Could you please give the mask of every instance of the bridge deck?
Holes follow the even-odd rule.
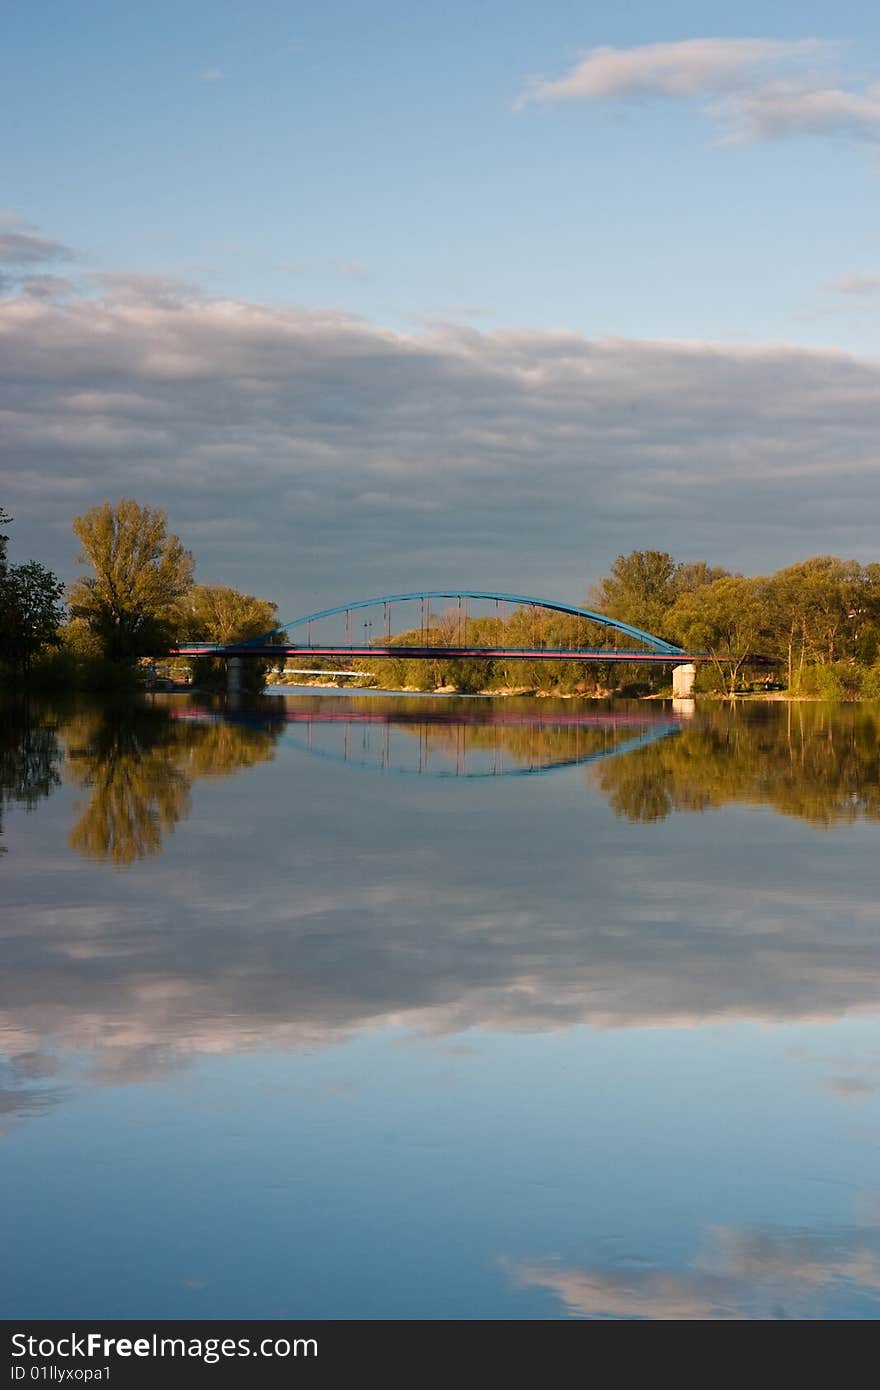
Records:
[[[712,660],[706,653],[667,652],[602,649],[552,649],[541,647],[518,649],[507,649],[458,646],[423,646],[375,645],[370,647],[265,645],[220,646],[204,644],[188,644],[169,649],[171,655],[198,657],[247,657],[277,660],[282,657],[313,660],[322,658],[369,659],[384,658],[427,660],[469,659],[500,661],[518,660],[641,663],[676,665]]]

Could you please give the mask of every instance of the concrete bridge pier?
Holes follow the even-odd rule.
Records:
[[[672,673],[673,699],[690,699],[693,695],[696,672],[696,666],[692,662],[675,666]]]
[[[236,700],[241,694],[241,676],[242,658],[237,656],[226,657],[227,687],[227,696]]]

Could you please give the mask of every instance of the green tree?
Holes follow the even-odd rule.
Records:
[[[35,561],[9,567],[5,563],[0,573],[0,662],[14,671],[27,675],[34,657],[42,649],[60,644],[59,629],[65,617],[63,598],[64,585],[55,575]]]
[[[54,574],[35,561],[9,566],[7,558],[8,537],[4,532],[0,537],[0,666],[19,675],[28,676],[34,657],[44,648],[60,645],[59,629],[65,618],[63,599],[64,585]],[[13,518],[0,507],[0,525],[7,525]]]
[[[859,562],[830,556],[820,556],[806,561],[800,567],[803,615],[803,632],[810,655],[817,665],[832,664],[839,660],[856,660],[860,635],[871,618],[872,600],[870,579]]]
[[[830,667],[845,662],[869,666],[876,660],[880,638],[880,566],[842,560],[831,556],[819,556],[788,567],[774,574],[768,582],[771,628],[778,654],[786,663],[789,688],[798,688],[805,680],[805,669],[811,666]]]
[[[204,641],[227,644],[260,636],[277,625],[277,605],[273,602],[243,593],[231,587],[215,585],[197,585],[190,590],[185,601],[186,617],[180,619],[192,641]]]
[[[200,585],[192,588],[181,606],[179,626],[191,640],[227,645],[261,636],[278,624],[277,607],[274,602],[243,593],[231,587]],[[219,689],[225,684],[226,674],[223,659],[199,658],[193,664],[193,682],[199,686]],[[242,685],[247,692],[255,693],[263,688],[271,662],[249,657],[243,664]]]
[[[667,614],[676,598],[675,581],[679,567],[668,552],[654,550],[640,551],[635,550],[626,555],[619,555],[611,567],[611,572],[591,591],[590,601],[598,611],[660,636],[667,625]]]
[[[192,587],[193,559],[178,537],[168,532],[166,512],[144,506],[129,498],[114,504],[105,501],[74,520],[73,528],[82,545],[79,563],[90,564],[94,575],[79,579],[71,592],[71,614],[84,620],[100,641],[104,654],[115,662],[130,662],[143,655],[153,654],[173,639],[179,603]]]
[[[713,583],[717,580],[728,576],[730,572],[723,568],[710,566],[704,561],[682,563],[677,566],[672,585],[672,590],[676,600],[684,594],[693,592]]]
[[[801,677],[806,656],[806,634],[802,566],[796,565],[777,572],[768,581],[767,589],[769,626],[777,654],[785,663],[787,687],[790,691]],[[796,672],[795,667],[796,653],[798,663]]]
[[[671,637],[670,614],[676,602],[687,594],[698,592],[726,575],[726,570],[710,567],[705,561],[677,563],[669,552],[655,550],[634,551],[616,558],[609,575],[591,590],[588,601],[599,611],[660,637]],[[647,665],[631,665],[606,677],[611,682],[625,682],[640,688],[655,688],[669,678],[659,667]],[[619,640],[612,634],[606,634],[606,641],[610,635],[616,646]],[[627,638],[625,645],[633,645]]]
[[[668,626],[668,614],[674,603],[685,594],[704,588],[729,574],[722,568],[709,566],[705,561],[677,563],[669,552],[652,550],[635,551],[618,556],[611,568],[611,573],[590,591],[590,603],[600,612],[643,629],[661,637]]]
[[[769,618],[766,580],[760,578],[726,576],[680,597],[669,614],[669,625],[683,645],[693,650],[705,650],[710,654],[726,693],[732,693],[742,668],[766,639]]]

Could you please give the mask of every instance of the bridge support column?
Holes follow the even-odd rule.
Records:
[[[674,667],[672,672],[673,698],[678,699],[689,699],[693,695],[696,672],[696,666],[692,662]]]
[[[242,657],[233,656],[226,658],[227,684],[227,695],[231,697],[238,697],[241,692],[241,673]]]

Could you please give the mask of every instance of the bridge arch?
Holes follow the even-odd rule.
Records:
[[[573,605],[535,597],[502,592],[471,589],[442,589],[393,594],[353,601],[304,615],[279,626],[257,638],[235,644],[239,649],[266,644],[271,639],[294,628],[308,625],[323,619],[339,616],[356,610],[395,603],[439,599],[469,599],[499,602],[557,612],[585,620],[613,629],[645,644],[652,652],[672,656],[685,656],[684,649],[636,627],[600,613]]]

